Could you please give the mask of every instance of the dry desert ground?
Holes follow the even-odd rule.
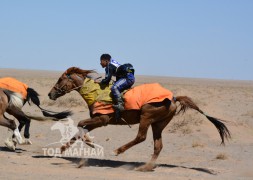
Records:
[[[96,143],[103,147],[103,151],[91,153],[91,148],[85,146],[86,154],[81,157],[62,156],[62,157],[51,155],[52,152],[45,151],[45,147],[56,149],[61,143],[49,145],[54,142],[59,142],[62,137],[61,131],[50,129],[58,122],[52,121],[39,122],[33,120],[30,129],[32,145],[18,145],[15,152],[9,151],[5,146],[4,141],[7,135],[7,128],[0,126],[0,179],[105,179],[193,179],[211,179],[224,180],[253,179],[253,81],[243,81],[165,77],[137,76],[136,85],[157,82],[173,92],[175,96],[185,95],[191,97],[203,111],[212,116],[227,120],[226,124],[232,135],[231,141],[226,142],[226,146],[220,145],[221,140],[215,127],[201,114],[193,110],[189,110],[183,115],[176,116],[163,131],[163,148],[157,161],[155,171],[147,172],[139,172],[134,169],[149,160],[153,151],[152,131],[149,129],[147,138],[144,142],[133,147],[119,156],[113,156],[111,152],[122,145],[134,139],[138,130],[138,125],[133,125],[131,129],[127,126],[107,126],[96,129],[90,133]],[[86,104],[77,92],[72,92],[60,98],[56,101],[49,100],[47,94],[56,82],[62,72],[6,69],[0,69],[0,77],[11,76],[25,83],[39,92],[42,107],[55,111],[72,110],[73,114],[71,118],[76,126],[79,121],[89,117],[89,112]],[[26,104],[23,109],[27,113],[40,115],[40,110],[34,105]],[[81,168],[77,168],[81,158],[85,164]]]

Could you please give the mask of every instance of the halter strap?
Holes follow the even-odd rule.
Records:
[[[65,94],[71,92],[73,90],[75,90],[83,86],[84,85],[76,86],[77,85],[73,83],[74,86],[75,87],[69,90],[67,90],[67,91],[62,89],[66,84],[67,83],[63,84],[61,87],[57,87],[55,84],[54,88],[58,91],[55,91],[59,94],[64,93]],[[73,81],[73,80],[69,74],[66,74],[66,75],[68,79],[68,81]],[[75,74],[77,77],[81,79],[81,77],[76,74]]]

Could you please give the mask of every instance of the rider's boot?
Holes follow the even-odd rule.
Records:
[[[115,99],[115,105],[113,105],[113,107],[115,111],[115,116],[116,120],[120,120],[121,118],[121,112],[125,110],[124,106],[124,102],[122,98],[123,97],[119,97]]]

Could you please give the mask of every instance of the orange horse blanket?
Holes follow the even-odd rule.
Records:
[[[167,89],[163,88],[160,84],[156,83],[152,84],[146,84],[140,85],[130,89],[124,95],[125,109],[128,110],[137,110],[141,109],[142,106],[149,103],[161,102],[166,99],[172,100],[173,96],[173,93]],[[96,102],[92,105],[91,110],[92,108],[92,113],[94,114],[98,113],[103,114],[113,113],[114,111],[112,105],[113,104],[106,104],[102,102]]]
[[[28,86],[25,84],[15,79],[10,77],[5,77],[7,78],[0,78],[0,88],[6,89],[14,92],[20,93],[22,95],[23,99],[26,99],[27,95],[27,90]]]

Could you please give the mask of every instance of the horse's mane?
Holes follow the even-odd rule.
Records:
[[[73,74],[74,73],[81,74],[85,76],[90,73],[96,73],[96,71],[92,70],[84,70],[77,67],[71,67],[67,69],[64,73],[66,75]]]

